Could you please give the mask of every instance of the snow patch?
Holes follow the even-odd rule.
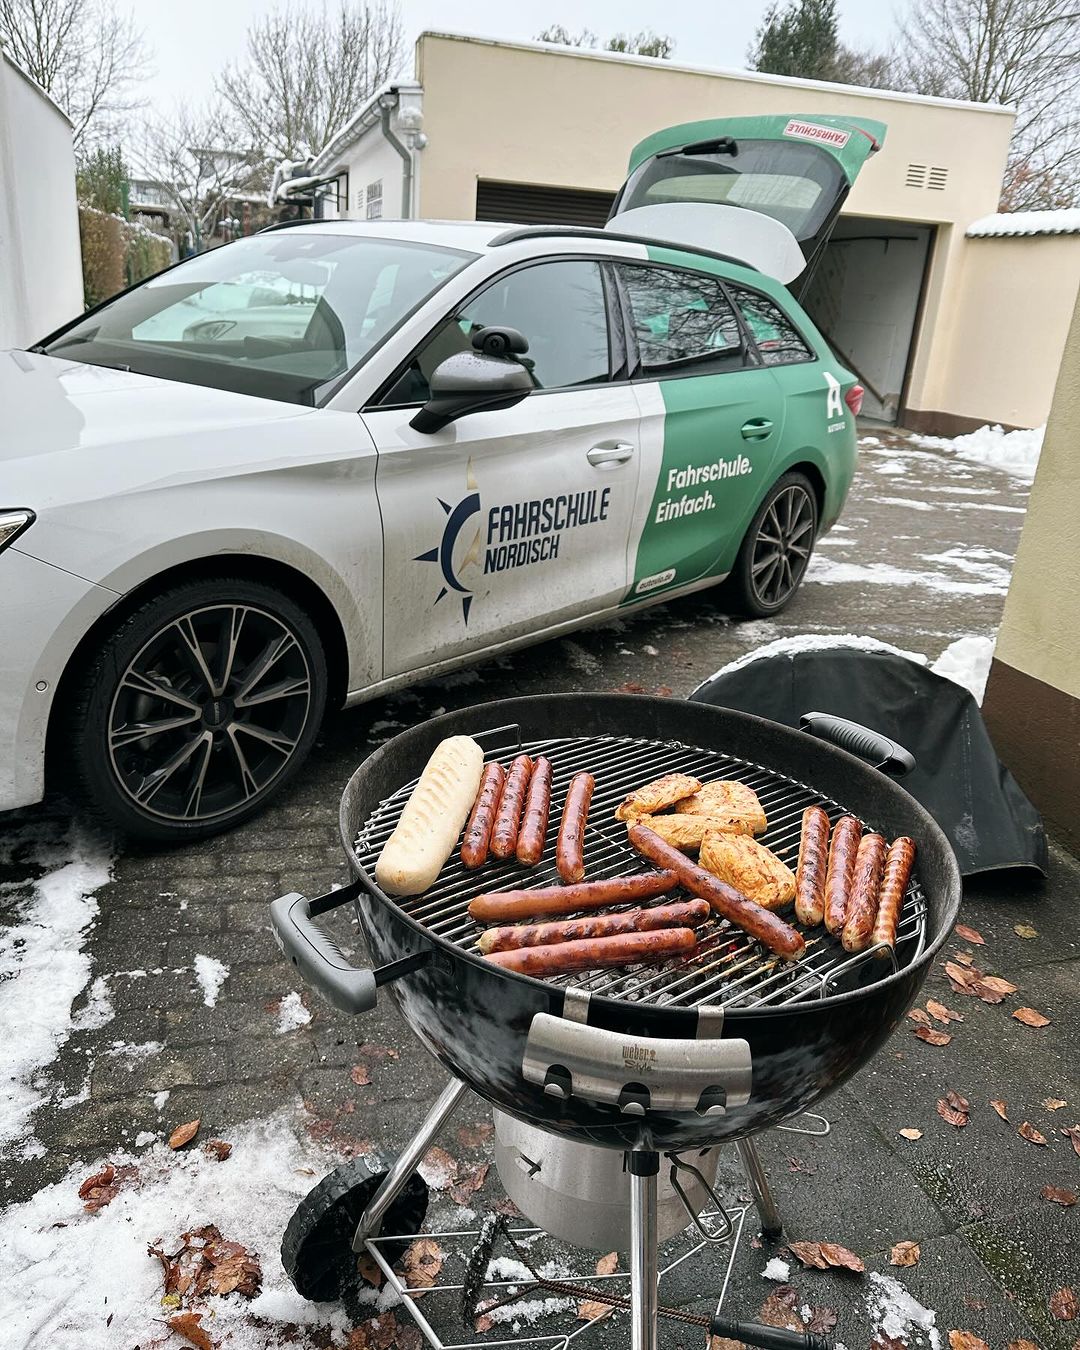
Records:
[[[933,672],[967,688],[981,705],[995,646],[994,639],[978,636],[968,636],[953,641],[931,666]]]
[[[154,1106],[159,1114],[163,1111],[164,1107],[170,1096],[169,1090],[163,1090],[154,1093],[152,1098]]]
[[[72,1017],[72,1030],[83,1031],[97,1029],[111,1021],[115,1014],[109,991],[107,977],[99,976],[93,982],[86,1004]]]
[[[229,973],[229,968],[217,958],[198,953],[194,959],[194,973],[203,993],[203,1000],[206,1007],[214,1007],[223,984]]]
[[[886,496],[882,496],[873,499],[881,504],[901,506],[906,509],[926,512],[935,510],[933,505],[927,502],[909,498]]]
[[[831,584],[856,583],[903,586],[917,586],[944,593],[978,595],[1003,594],[1008,590],[1008,574],[999,568],[1001,575],[994,580],[965,580],[948,577],[938,572],[919,572],[882,563],[858,564],[814,554],[805,575],[806,583],[827,583]]]
[[[841,648],[875,652],[887,652],[898,655],[922,665],[927,665],[927,658],[921,654],[904,650],[869,637],[857,635],[813,635],[805,634],[780,639],[762,646],[727,664],[710,677],[710,681],[720,675],[730,673],[763,658],[784,654],[793,656],[799,653]]]
[[[767,1263],[762,1272],[764,1278],[782,1283],[788,1280],[790,1273],[790,1264],[777,1257],[773,1257]]]
[[[871,1320],[872,1330],[882,1333],[884,1337],[907,1345],[928,1343],[932,1350],[940,1350],[940,1334],[936,1328],[936,1313],[922,1305],[894,1278],[879,1272],[869,1271],[868,1276],[870,1287],[866,1296],[866,1307]]]
[[[901,475],[907,472],[907,467],[901,458],[891,458],[875,466],[876,472],[886,475]]]
[[[915,444],[945,451],[960,458],[1003,470],[1029,483],[1034,479],[1046,427],[1005,432],[1000,425],[986,425],[968,434],[950,438],[912,435],[911,439]]]
[[[304,1006],[301,995],[298,991],[293,991],[282,998],[278,1011],[276,1031],[281,1035],[297,1029],[311,1022],[312,1018],[311,1012]]]

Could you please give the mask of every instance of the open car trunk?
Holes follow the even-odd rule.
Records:
[[[771,273],[800,298],[808,284],[842,206],[863,164],[883,143],[887,127],[879,122],[830,116],[767,115],[685,123],[656,132],[632,150],[628,176],[613,205],[607,228],[712,249]]]

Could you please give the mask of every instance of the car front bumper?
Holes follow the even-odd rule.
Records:
[[[0,811],[39,802],[45,791],[45,750],[49,720],[58,684],[77,645],[95,621],[119,598],[116,593],[35,558],[12,546],[0,553]]]

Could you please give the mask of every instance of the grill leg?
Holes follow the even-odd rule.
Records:
[[[783,1222],[772,1194],[767,1176],[754,1143],[749,1137],[736,1140],[738,1152],[748,1180],[761,1223],[763,1235],[771,1239],[779,1238],[783,1229]]]
[[[433,1139],[456,1109],[468,1089],[466,1084],[454,1079],[444,1089],[416,1134],[405,1147],[364,1211],[352,1240],[352,1249],[357,1252],[362,1251],[367,1238],[377,1234],[382,1218],[421,1162]]]
[[[659,1154],[649,1152],[627,1154],[627,1165],[630,1175],[631,1233],[630,1254],[631,1264],[631,1350],[657,1350],[658,1342],[658,1186]]]

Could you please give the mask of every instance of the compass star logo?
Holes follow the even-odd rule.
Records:
[[[472,588],[462,581],[460,573],[468,564],[479,560],[480,532],[477,527],[473,541],[459,564],[455,566],[455,552],[462,532],[481,509],[480,493],[473,489],[455,507],[441,499],[437,499],[447,517],[439,544],[418,556],[413,560],[437,564],[441,570],[442,584],[433,604],[437,604],[449,593],[453,592],[460,596],[463,620],[467,626],[473,597]]]

